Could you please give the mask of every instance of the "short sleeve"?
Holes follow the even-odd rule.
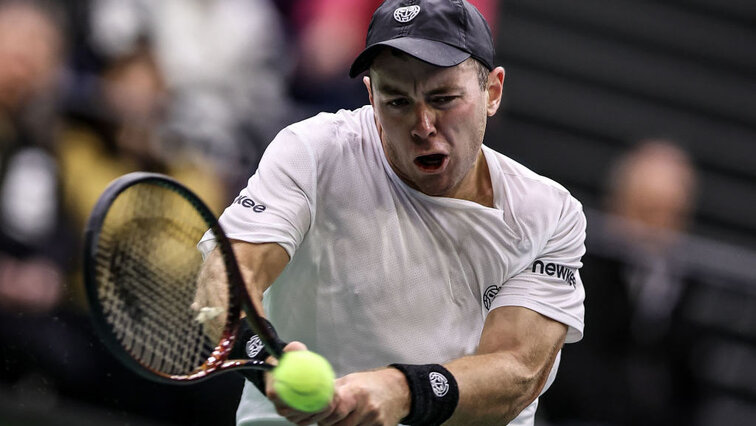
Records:
[[[504,283],[492,303],[491,310],[504,306],[523,306],[568,326],[566,343],[578,342],[582,337],[584,326],[584,305],[585,291],[578,271],[582,264],[581,259],[585,251],[585,241],[586,219],[579,202],[573,198],[568,196],[563,206],[554,230],[548,236],[544,247],[527,267]]]
[[[309,229],[315,211],[316,169],[315,158],[309,146],[290,130],[284,129],[278,134],[265,151],[257,171],[249,180],[247,185],[224,211],[219,221],[228,238],[255,243],[275,242],[281,245],[291,258]],[[212,236],[208,231],[199,244],[200,250],[205,254],[211,250],[214,245]]]

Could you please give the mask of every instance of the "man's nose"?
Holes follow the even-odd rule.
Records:
[[[424,140],[436,134],[435,123],[435,114],[433,110],[423,103],[418,103],[414,111],[415,117],[415,122],[411,133],[413,138],[417,140]]]

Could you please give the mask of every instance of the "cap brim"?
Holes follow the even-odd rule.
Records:
[[[362,51],[352,64],[349,74],[352,78],[367,70],[378,53],[381,46],[387,46],[392,47],[429,64],[441,67],[450,67],[460,64],[471,56],[469,53],[445,43],[431,40],[408,37],[402,37],[373,44]]]

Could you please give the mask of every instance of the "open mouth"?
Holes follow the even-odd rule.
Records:
[[[417,157],[414,162],[421,170],[429,172],[436,171],[442,168],[446,162],[448,156],[443,154],[431,154]]]

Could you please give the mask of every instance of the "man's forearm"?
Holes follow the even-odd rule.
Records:
[[[488,424],[506,424],[512,420],[538,396],[546,382],[558,350],[556,347],[547,364],[536,368],[528,367],[526,363],[520,361],[513,353],[501,352],[469,356],[455,360],[445,365],[456,378],[459,388],[460,399],[456,410],[446,424],[455,425]]]

